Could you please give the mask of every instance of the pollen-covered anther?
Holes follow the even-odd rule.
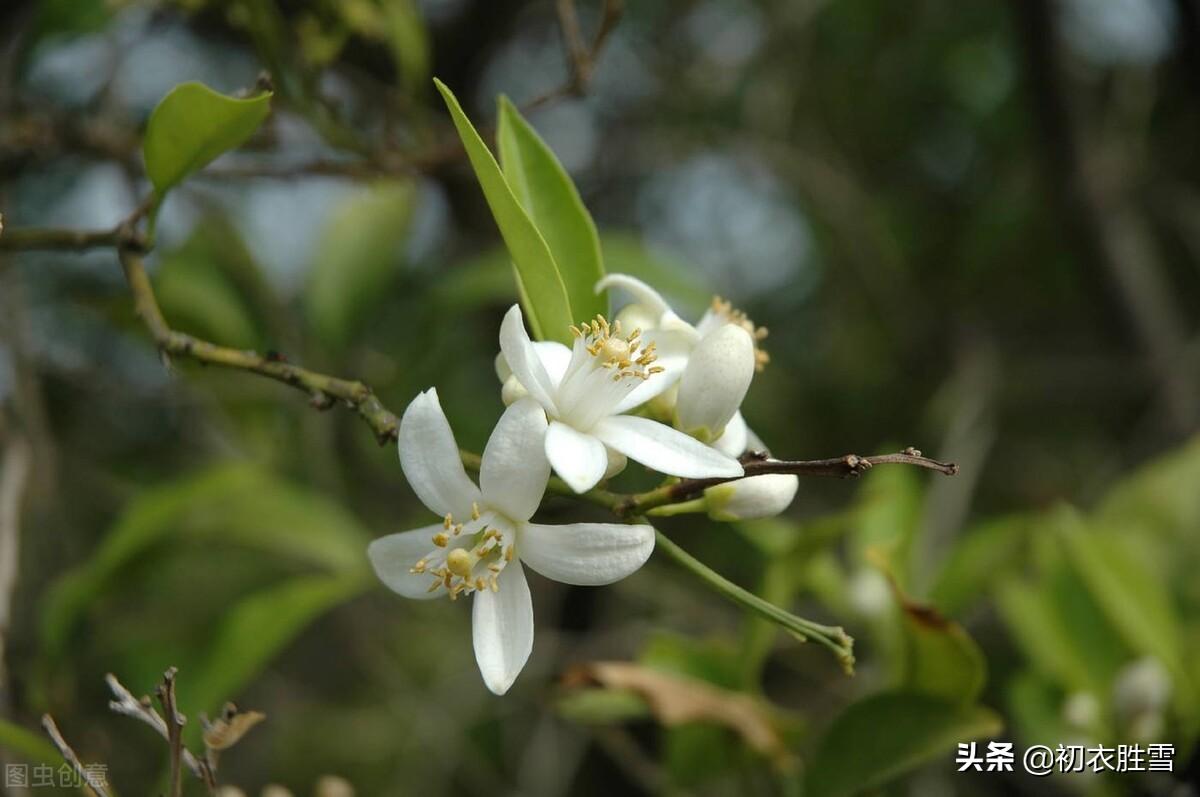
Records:
[[[768,328],[761,326],[756,326],[746,313],[733,307],[731,303],[718,296],[714,296],[711,306],[711,311],[728,323],[742,327],[750,334],[754,342],[755,356],[755,371],[762,371],[770,359],[769,354],[760,347],[760,343],[768,336]]]
[[[642,346],[640,327],[627,336],[622,337],[620,323],[616,322],[610,325],[603,316],[598,315],[595,319],[577,326],[571,326],[572,333],[577,337],[583,338],[586,350],[598,361],[598,365],[612,372],[613,381],[629,378],[647,379],[652,374],[661,372],[663,368],[648,368],[657,358],[654,343]]]

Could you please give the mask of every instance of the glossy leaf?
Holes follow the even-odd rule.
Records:
[[[596,227],[573,182],[552,151],[506,97],[500,97],[497,139],[501,166],[509,187],[546,241],[560,273],[567,293],[573,318],[581,322],[607,312],[607,301],[595,292],[594,287],[605,274]]]
[[[221,94],[198,82],[189,82],[177,86],[168,93],[153,111],[149,119],[143,145],[147,174],[159,196],[225,152],[237,148],[253,134],[269,113],[271,93],[267,92],[252,98],[240,99]]]
[[[515,267],[528,323],[535,337],[545,340],[571,341],[569,327],[574,321],[565,285],[547,243],[514,195],[496,161],[466,116],[454,95],[444,84],[435,79],[435,84],[443,96],[470,161]]]
[[[398,272],[402,256],[402,245],[407,236],[414,200],[412,185],[393,183],[350,198],[334,212],[317,247],[305,294],[305,304],[309,322],[323,339],[335,346],[343,345],[366,317],[374,303]]]
[[[957,744],[996,735],[1003,728],[999,717],[988,708],[960,704],[926,695],[906,692],[889,692],[870,697],[852,705],[837,718],[823,737],[806,776],[805,797],[843,797],[880,786],[928,761],[952,754]]]

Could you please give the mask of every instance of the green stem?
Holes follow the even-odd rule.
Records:
[[[695,513],[705,513],[707,510],[707,500],[703,497],[702,497],[678,503],[661,505],[648,510],[646,514],[653,516],[672,516],[680,514]]]
[[[853,674],[854,661],[853,640],[841,627],[827,626],[802,618],[768,602],[728,580],[689,554],[656,528],[656,539],[657,549],[691,572],[727,599],[760,616],[777,624],[790,632],[802,641],[812,640],[832,651],[846,673]]]

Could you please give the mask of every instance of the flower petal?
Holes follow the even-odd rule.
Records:
[[[742,415],[739,410],[733,416],[725,427],[724,433],[717,440],[713,441],[712,446],[722,452],[737,458],[749,448],[749,430]]]
[[[654,530],[651,526],[597,523],[582,523],[563,525],[548,525],[525,523],[517,526],[517,551],[520,559],[543,576],[567,584],[590,586],[608,584],[628,576],[642,566],[653,551],[655,540]]]
[[[595,290],[597,294],[605,290],[613,288],[619,288],[630,294],[640,304],[649,308],[659,317],[673,312],[670,307],[660,294],[644,282],[634,277],[623,274],[609,274],[596,283]]]
[[[524,398],[508,407],[493,430],[482,455],[480,482],[484,503],[514,520],[523,521],[532,516],[541,502],[550,473],[550,465],[544,453],[547,424],[545,412],[537,402],[530,398]]]
[[[478,488],[467,476],[462,464],[453,433],[441,407],[435,387],[416,396],[406,409],[399,426],[398,443],[400,461],[404,473],[412,488],[424,505],[438,515],[452,514],[465,515],[470,513],[472,503],[481,497]]]
[[[743,475],[743,469],[738,461],[678,431],[649,419],[633,416],[615,416],[602,420],[593,430],[593,434],[605,444],[625,454],[630,458],[662,473],[688,478],[700,478],[737,477]]]
[[[557,341],[537,341],[532,344],[535,351],[552,384],[556,386],[562,381],[572,356],[572,349]]]
[[[550,413],[557,414],[557,410],[553,396],[555,391],[554,385],[524,327],[522,314],[518,305],[513,305],[503,319],[499,335],[501,350],[510,369],[529,393],[534,398]]]
[[[593,488],[603,477],[608,465],[608,455],[602,442],[592,435],[582,433],[562,422],[551,421],[545,437],[545,455],[557,474],[578,494]]]
[[[432,537],[443,529],[442,523],[405,532],[393,534],[372,541],[367,548],[368,557],[378,577],[389,588],[407,598],[426,599],[437,597],[445,592],[428,592],[432,577],[429,573],[419,575],[410,572],[411,568],[434,549]]]
[[[571,357],[571,349],[562,344],[555,341],[538,341],[532,343],[536,353],[552,383],[556,385],[561,381]],[[513,375],[503,352],[499,352],[494,359],[494,367],[498,378],[503,384]]]
[[[657,330],[643,335],[647,343],[654,342],[657,356],[654,365],[663,368],[663,372],[654,375],[643,381],[617,404],[614,414],[623,414],[660,395],[678,382],[688,363],[690,351],[695,344],[688,334],[679,331]]]
[[[486,686],[497,695],[506,694],[527,661],[531,651],[534,631],[532,604],[529,588],[519,560],[515,560],[507,565],[498,579],[498,592],[484,590],[475,593],[472,614],[473,644],[477,663]]]
[[[680,379],[676,410],[676,427],[705,442],[710,442],[720,436],[746,395],[755,371],[755,351],[753,338],[744,328],[727,323],[705,336],[695,348]]]

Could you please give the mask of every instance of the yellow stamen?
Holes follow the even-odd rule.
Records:
[[[444,533],[438,533],[432,538],[432,542],[439,547],[446,547],[449,541],[448,535]]]

